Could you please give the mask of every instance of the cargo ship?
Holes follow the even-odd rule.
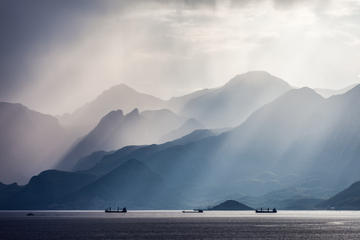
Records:
[[[107,208],[105,209],[105,213],[127,213],[127,210],[125,206],[123,209],[118,208],[113,210],[112,210],[110,206],[109,208]]]
[[[255,210],[256,213],[277,213],[277,209],[275,208],[271,209],[267,208],[269,209],[263,209],[261,208],[260,210],[258,209]]]

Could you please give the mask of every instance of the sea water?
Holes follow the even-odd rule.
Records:
[[[360,239],[360,212],[356,211],[280,211],[275,214],[257,214],[252,211],[218,211],[199,213],[183,213],[179,211],[130,211],[126,213],[105,213],[101,211],[0,211],[0,240],[15,239],[124,239]],[[26,216],[31,212],[35,216]]]

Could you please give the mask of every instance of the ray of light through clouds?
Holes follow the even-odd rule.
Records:
[[[141,91],[165,98],[190,92],[197,89],[215,87],[223,84],[236,74],[252,70],[265,70],[284,79],[294,86],[304,86],[330,88],[341,88],[358,81],[360,56],[360,2],[352,0],[336,1],[265,0],[241,1],[63,1],[70,6],[61,12],[55,3],[45,10],[49,12],[41,21],[49,21],[49,24],[37,26],[22,35],[18,36],[26,40],[29,34],[39,34],[31,44],[23,41],[13,48],[24,49],[23,55],[13,56],[10,51],[1,59],[22,59],[16,71],[16,84],[7,82],[11,74],[3,75],[4,86],[11,89],[11,94],[4,94],[5,90],[1,91],[1,100],[20,101],[29,106],[41,111],[56,114],[72,111],[81,105],[97,96],[100,92],[116,84],[125,83]],[[0,31],[7,33],[11,37],[12,32],[9,27]],[[42,9],[33,8],[31,14],[41,13]],[[7,5],[3,3],[2,11],[8,10]],[[9,43],[2,41],[2,45]]]

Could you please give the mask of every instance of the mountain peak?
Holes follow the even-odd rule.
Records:
[[[123,111],[120,109],[116,110],[114,110],[108,113],[106,116],[114,116],[119,115],[123,116]]]
[[[115,91],[115,92],[120,91],[131,91],[135,92],[137,91],[127,85],[123,83],[115,85],[104,91],[104,93]]]
[[[103,100],[108,98],[112,98],[118,95],[123,95],[134,94],[139,93],[134,89],[125,84],[121,83],[122,84],[115,85],[103,91],[96,99],[97,100]]]
[[[140,114],[138,108],[134,108],[133,110],[126,115],[126,117],[133,117],[141,115]]]
[[[310,99],[324,99],[323,97],[314,90],[308,87],[304,87],[297,89],[293,89],[289,91],[283,95],[284,97],[293,98]]]
[[[123,111],[121,110],[116,110],[112,111],[105,115],[100,121],[99,125],[111,123],[110,122],[116,121],[124,117]]]
[[[266,86],[270,84],[280,84],[289,88],[291,88],[289,84],[283,80],[277,77],[276,77],[265,71],[250,71],[243,74],[239,74],[232,78],[225,86],[231,86],[231,87],[238,84],[244,84],[258,86],[256,85],[262,86]]]

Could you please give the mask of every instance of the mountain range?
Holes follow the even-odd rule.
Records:
[[[96,99],[71,115],[66,117],[71,130],[74,126],[82,125],[86,128],[91,127],[96,120],[109,109],[120,106],[122,109],[112,111],[106,114],[100,119],[98,124],[83,137],[79,135],[79,139],[65,155],[59,164],[58,169],[70,170],[78,159],[98,150],[112,150],[128,145],[138,145],[170,141],[188,134],[197,129],[205,128],[209,126],[223,128],[242,122],[249,113],[291,88],[287,83],[265,72],[257,71],[236,76],[223,86],[216,89],[207,89],[180,97],[172,98],[166,102],[138,92],[124,85],[118,85],[104,92]],[[138,108],[160,108],[165,106],[179,114],[177,115],[169,110],[148,110],[139,114]],[[125,116],[124,111],[128,112],[130,107],[137,107]],[[129,103],[126,107],[122,106],[125,102]],[[64,123],[64,118],[59,119]]]
[[[109,89],[100,94],[97,98],[81,107],[71,114],[66,114],[59,117],[59,120],[62,125],[77,132],[79,136],[85,134],[94,128],[103,117],[110,112],[116,110],[121,110],[125,113],[128,113],[136,108],[142,110],[157,110],[165,107],[165,102],[162,100],[153,96],[139,92],[131,88],[124,84],[120,84]]]
[[[262,71],[254,71],[236,76],[223,86],[215,89],[211,89],[204,93],[204,91],[196,97],[190,99],[185,103],[180,111],[182,115],[197,119],[204,124],[208,128],[214,128],[235,127],[241,123],[254,111],[265,104],[270,102],[279,96],[291,89],[291,86],[283,80]]]
[[[252,207],[258,207],[260,197],[287,208],[324,208],[323,201],[338,192],[360,179],[358,157],[360,153],[360,110],[353,105],[360,100],[360,86],[356,86],[347,92],[327,98],[321,96],[311,88],[292,89],[286,82],[265,72],[250,72],[235,77],[223,87],[205,90],[167,101],[154,101],[159,109],[142,111],[129,109],[123,110],[113,109],[97,119],[98,123],[91,127],[100,111],[89,110],[89,131],[69,148],[57,168],[71,171],[67,172],[56,170],[46,171],[32,178],[26,186],[0,185],[0,191],[6,196],[0,199],[2,209],[32,208],[47,209],[99,209],[116,204],[138,209],[184,208],[205,207],[214,202],[226,199],[238,199]],[[72,188],[65,189],[69,181],[77,181]],[[339,207],[336,200],[325,205]],[[86,107],[99,106],[97,100]],[[137,107],[135,101],[129,100],[131,107]],[[171,106],[174,112],[161,108]]]
[[[96,126],[100,119],[111,111],[121,109],[125,114],[136,108],[141,111],[150,110],[168,109],[184,117],[196,119],[208,128],[217,128],[232,127],[239,124],[256,109],[271,101],[292,88],[284,81],[263,71],[253,71],[244,74],[238,75],[233,78],[223,86],[217,88],[200,90],[183,96],[172,98],[168,100],[162,100],[147,94],[141,93],[123,84],[115,86],[105,91],[94,100],[88,103],[71,114],[66,114],[58,118],[64,127],[68,127],[82,135],[89,131]]]
[[[196,120],[186,121],[186,119],[175,114],[169,110],[159,110],[145,111],[140,113],[138,109],[135,109],[128,114],[124,115],[122,110],[112,111],[103,117],[95,128],[72,147],[68,153],[64,157],[57,167],[60,169],[72,169],[77,160],[90,154],[97,151],[108,151],[117,149],[129,145],[142,145],[169,141],[186,135],[202,126]]]
[[[146,154],[138,154],[146,148],[141,147],[123,156],[121,152],[112,153],[112,158],[118,162],[122,162],[130,158],[135,158],[144,163],[153,171],[162,176],[171,187],[181,192],[183,201],[180,206],[190,203],[194,204],[206,201],[211,196],[215,198],[231,193],[236,192],[248,195],[256,195],[314,181],[318,183],[318,188],[332,188],[333,191],[340,190],[348,184],[357,180],[360,176],[356,170],[358,151],[358,135],[355,129],[359,129],[359,111],[351,107],[356,98],[360,96],[360,87],[357,87],[343,95],[325,99],[309,88],[291,90],[269,104],[264,106],[254,113],[242,124],[238,127],[222,134],[208,137],[188,144],[174,146]],[[99,166],[114,163],[105,159]]]

